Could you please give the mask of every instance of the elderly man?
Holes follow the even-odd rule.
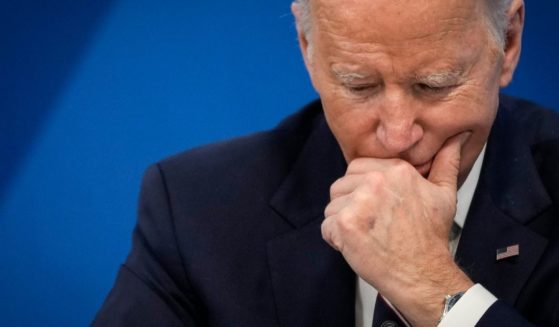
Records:
[[[499,96],[499,89],[510,83],[520,55],[524,12],[523,0],[299,0],[292,5],[304,61],[321,101],[311,104],[270,131],[193,150],[161,162],[147,170],[142,192],[138,224],[132,250],[93,325],[176,326],[504,326],[559,326],[559,164],[559,116],[528,102]]]

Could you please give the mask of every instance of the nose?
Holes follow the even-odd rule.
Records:
[[[411,148],[421,140],[424,134],[424,130],[418,122],[418,109],[411,103],[402,96],[397,96],[387,97],[381,107],[379,113],[379,122],[376,129],[376,136],[381,145],[392,155],[396,155],[405,152]]]

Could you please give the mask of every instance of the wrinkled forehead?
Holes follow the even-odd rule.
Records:
[[[398,42],[429,37],[455,31],[466,31],[471,27],[483,21],[483,0],[310,0],[313,29],[319,31],[341,36],[349,36],[353,39],[362,39],[366,41],[370,39]]]

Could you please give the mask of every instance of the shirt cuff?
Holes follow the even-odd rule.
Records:
[[[488,291],[480,284],[476,284],[468,289],[464,294],[445,316],[438,325],[438,327],[471,327],[475,325],[489,308],[497,299],[493,294]]]

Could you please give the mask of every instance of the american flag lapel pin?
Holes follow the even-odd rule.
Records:
[[[496,260],[498,261],[513,257],[519,256],[519,244],[515,244],[502,248],[500,248],[496,250]]]

